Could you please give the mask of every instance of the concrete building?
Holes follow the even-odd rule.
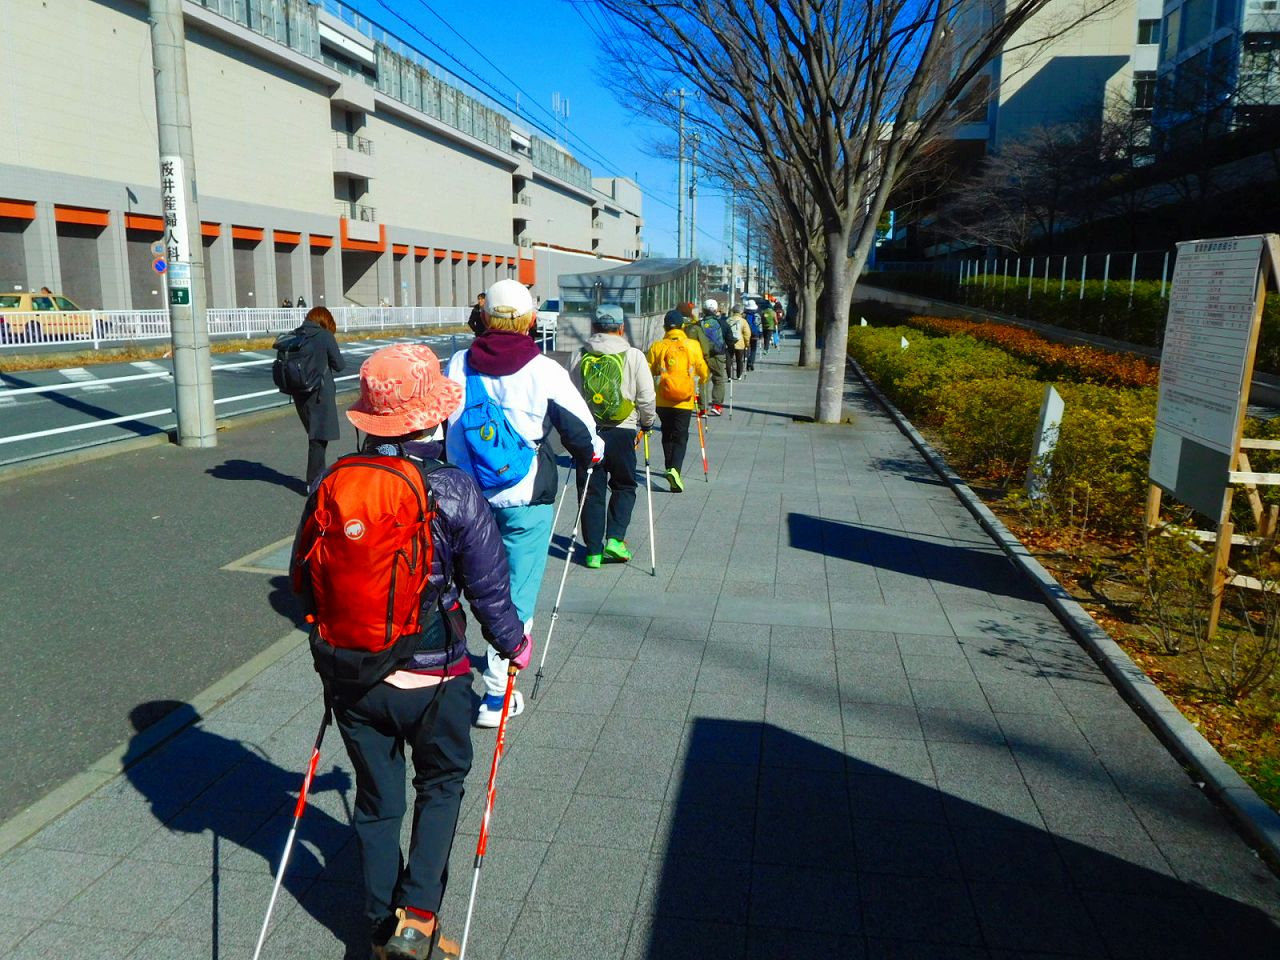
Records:
[[[268,307],[302,295],[313,305],[464,306],[498,277],[515,276],[545,296],[554,296],[555,274],[606,268],[639,256],[642,227],[640,189],[626,179],[596,178],[561,146],[527,129],[399,38],[334,0],[184,0],[192,118],[209,306]],[[0,155],[0,289],[50,287],[91,308],[134,309],[163,306],[150,247],[163,234],[150,44],[145,0],[3,0],[6,15],[0,41],[7,87],[0,104],[0,124],[11,132]]]
[[[1280,4],[1275,0],[1169,0],[1164,4],[1160,40],[1154,123],[1158,150],[1167,151],[1181,146],[1192,148],[1240,127],[1269,125],[1273,131],[1280,122]]]

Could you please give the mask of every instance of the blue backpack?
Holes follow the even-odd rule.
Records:
[[[460,430],[471,460],[470,471],[483,491],[503,490],[516,484],[527,475],[537,450],[512,426],[503,409],[489,394],[479,376],[467,369],[464,408],[453,429]]]
[[[713,354],[721,354],[725,352],[726,344],[718,315],[705,315],[700,318],[699,323],[713,347]]]
[[[747,321],[749,325],[754,338],[762,335],[762,327],[761,329],[758,313],[754,311],[748,311],[745,315]]]

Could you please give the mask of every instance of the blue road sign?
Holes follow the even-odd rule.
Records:
[[[164,257],[156,257],[153,263],[153,269],[159,274],[164,274],[168,268],[168,263]]]

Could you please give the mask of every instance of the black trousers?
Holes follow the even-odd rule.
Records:
[[[469,679],[462,676],[432,687],[404,690],[380,682],[352,707],[335,710],[335,717],[355,771],[357,788],[353,821],[360,850],[366,897],[366,913],[372,929],[387,921],[396,907],[410,907],[438,913],[447,882],[449,858],[464,790],[464,780],[473,762],[470,729],[472,700]],[[407,861],[400,848],[401,822],[406,811],[405,746],[409,746],[415,773],[413,783],[416,795]]]
[[[656,411],[661,425],[663,454],[666,469],[682,470],[688,441],[693,410],[659,406]]]
[[[729,351],[727,358],[728,375],[733,378],[739,378],[745,371],[747,349],[743,348]]]
[[[624,540],[633,513],[636,496],[636,429],[619,427],[608,428],[598,427],[596,432],[604,442],[603,461],[595,466],[587,492],[582,517],[582,532],[587,555],[602,554],[605,538]],[[578,496],[582,496],[586,475],[585,469],[579,467],[577,477]],[[606,488],[608,493],[606,508]]]
[[[747,353],[747,370],[752,371],[755,369],[755,364],[760,343],[760,337],[753,338]]]
[[[312,438],[309,435],[306,474],[306,483],[309,488],[316,478],[324,472],[327,464],[327,440]],[[311,395],[304,397],[295,397],[294,402],[297,413],[302,424],[309,434],[311,429]]]

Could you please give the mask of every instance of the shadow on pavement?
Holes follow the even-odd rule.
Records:
[[[127,414],[119,410],[88,403],[73,395],[81,391],[56,392],[50,391],[41,396],[76,413],[84,415],[90,420],[113,419]],[[159,427],[152,426],[140,421],[131,421],[127,420],[116,425],[120,429],[128,431],[139,436],[149,436],[167,431]],[[43,386],[12,372],[5,372],[5,388],[17,388]]]
[[[789,513],[786,517],[790,546],[835,558],[938,582],[1005,596],[1030,600],[1037,598],[1033,588],[1025,582],[1003,554],[926,540],[919,535],[798,513]]]
[[[275,469],[258,462],[239,459],[232,459],[206,470],[207,474],[217,479],[228,480],[251,480],[274,484],[283,487],[304,496],[307,491],[306,483],[302,478],[286,475]]]
[[[129,716],[139,734],[158,717],[185,714],[192,724],[155,756],[126,769],[127,778],[171,834],[209,835],[212,905],[209,941],[214,959],[246,952],[241,941],[229,941],[223,931],[237,925],[241,938],[249,935],[238,917],[220,917],[220,891],[247,868],[257,876],[253,888],[261,893],[261,910],[251,934],[256,939],[285,842],[307,757],[299,755],[297,769],[285,769],[273,763],[259,747],[203,729],[202,719],[191,705],[175,701],[152,701],[136,706]],[[331,865],[353,837],[350,826],[309,802],[306,812],[306,842],[295,842],[282,888],[345,946],[349,957],[367,957],[369,938],[361,916],[361,893],[354,886],[338,910],[330,897],[308,895],[327,865]],[[312,780],[311,797],[329,790],[341,793],[344,804],[352,783],[347,772],[336,767]],[[238,851],[248,851],[262,860],[246,866]],[[278,903],[272,930],[278,929],[281,911]],[[200,942],[199,934],[192,930],[193,941]],[[203,920],[193,917],[190,922],[196,926]]]
[[[645,957],[656,960],[674,957],[723,958],[972,958],[1037,956],[1191,958],[1280,955],[1280,929],[1261,909],[1177,879],[1157,851],[1149,864],[1136,862],[1046,831],[1028,794],[1024,806],[1011,801],[1024,787],[978,780],[937,788],[922,741],[852,740],[844,753],[766,723],[700,719],[693,724],[657,878],[648,909]]]
[[[270,580],[270,591],[268,598],[271,607],[282,617],[290,621],[296,628],[310,632],[311,626],[307,622],[300,602],[297,596],[293,591],[288,576],[273,576]]]

